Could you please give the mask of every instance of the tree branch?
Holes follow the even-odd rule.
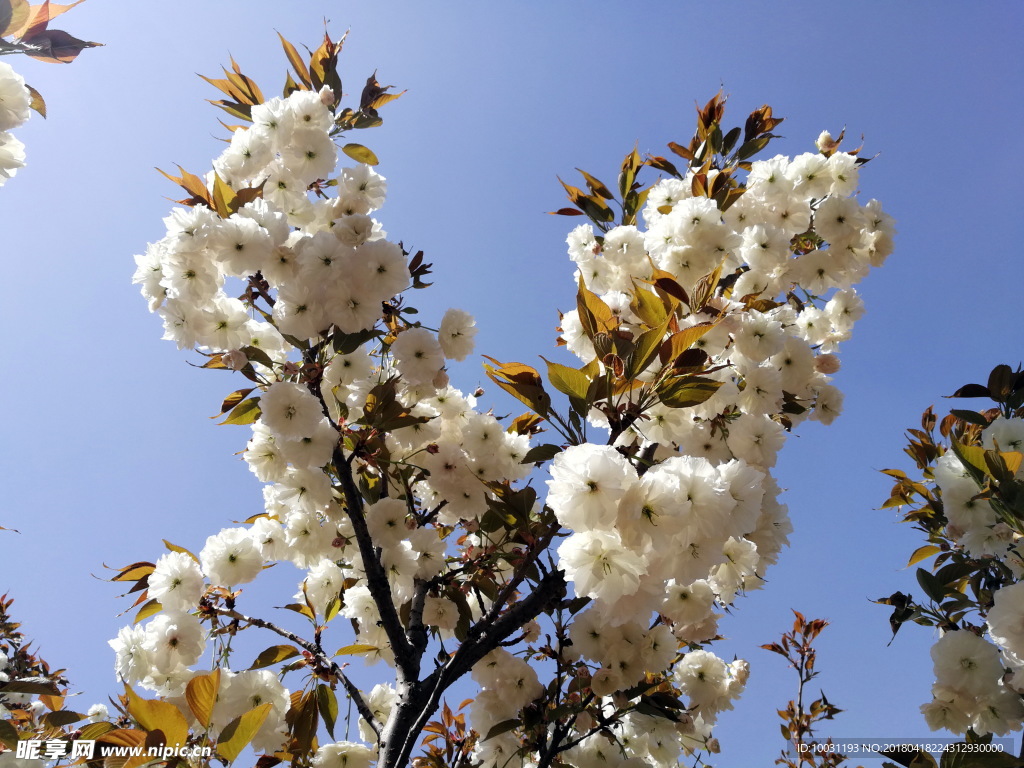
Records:
[[[394,653],[397,667],[403,680],[414,681],[418,679],[421,656],[406,635],[393,600],[390,584],[367,527],[363,509],[363,499],[355,484],[350,465],[339,447],[334,450],[334,462],[346,501],[346,513],[352,523],[364,568],[368,588],[381,616],[381,622]]]
[[[562,571],[554,569],[545,574],[532,592],[502,615],[490,621],[479,621],[471,627],[466,639],[451,658],[422,681],[407,689],[407,695],[401,697],[384,729],[379,762],[380,768],[397,768],[407,763],[420,733],[436,710],[443,693],[488,653],[496,648],[524,624],[534,619],[551,603],[566,591],[566,583]]]
[[[327,656],[320,646],[276,625],[269,621],[245,615],[235,610],[212,607],[210,610],[217,614],[269,630],[291,641],[316,657],[325,666],[330,668],[332,674],[336,676],[356,706],[357,710],[379,739],[381,728],[372,711],[364,700],[360,691],[346,676],[340,666]]]

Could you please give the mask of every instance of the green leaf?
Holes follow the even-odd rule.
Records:
[[[667,317],[661,324],[640,334],[635,343],[635,350],[630,354],[626,374],[626,378],[633,379],[645,370],[657,356],[669,324]]]
[[[331,738],[335,738],[334,733],[334,729],[338,713],[338,705],[336,697],[333,691],[326,685],[320,684],[317,688],[317,701],[320,714],[323,719]]]
[[[43,720],[46,725],[52,727],[59,727],[66,726],[84,719],[87,715],[68,710],[57,710],[44,715]]]
[[[315,616],[307,605],[296,603],[281,606],[285,609],[293,611],[307,617],[308,618],[315,621]]]
[[[533,368],[524,364],[515,362],[502,363],[492,358],[484,356],[496,365],[483,364],[485,371],[490,379],[507,392],[526,404],[536,413],[541,416],[545,416],[550,410],[551,401],[550,396],[543,388],[543,382],[538,372]]]
[[[603,183],[588,173],[578,168],[577,169],[585,179],[588,186],[592,193],[609,200],[613,199],[614,196]]]
[[[578,399],[585,400],[591,383],[590,378],[579,370],[563,365],[551,362],[541,357],[547,365],[548,378],[553,386],[562,393]]]
[[[252,392],[255,388],[245,388],[233,392],[226,397],[222,403],[221,408],[219,413],[208,418],[215,419],[232,410],[246,398],[246,396]]]
[[[560,446],[552,444],[543,444],[531,447],[520,463],[523,464],[541,463],[552,459],[564,449]]]
[[[56,684],[50,681],[14,681],[0,684],[0,694],[23,693],[27,694],[60,696],[62,694]]]
[[[8,720],[0,720],[0,743],[4,744],[11,750],[15,750],[20,739],[18,733]]]
[[[917,571],[917,579],[925,594],[936,603],[941,602],[945,594],[945,587],[932,573],[920,567]]]
[[[79,738],[83,740],[95,740],[104,734],[117,729],[116,726],[108,722],[99,722],[95,723],[90,723],[81,728]]]
[[[684,376],[669,378],[658,390],[659,399],[662,403],[673,408],[681,408],[690,407],[701,404],[711,398],[724,382],[700,377]]]
[[[238,209],[237,196],[234,190],[215,173],[214,178],[213,199],[215,209],[222,218],[227,218]]]
[[[484,737],[483,742],[513,730],[522,724],[519,719],[507,719],[509,720],[502,721],[493,726]]]
[[[766,147],[772,137],[771,135],[753,139],[743,144],[737,152],[737,159],[742,161],[751,157],[759,152]]]
[[[272,707],[271,703],[267,702],[245,713],[231,722],[220,734],[216,748],[217,754],[229,762],[233,762],[247,745],[251,742],[265,721]]]
[[[378,165],[379,161],[376,155],[369,149],[362,145],[354,143],[348,143],[342,147],[342,151],[348,156],[358,162],[370,165]]]
[[[599,333],[607,333],[617,328],[619,324],[618,319],[607,304],[598,296],[587,288],[581,275],[578,283],[577,306],[580,321],[587,336],[592,340]]]
[[[667,313],[664,303],[658,295],[653,292],[637,286],[634,281],[634,288],[633,297],[630,303],[630,309],[647,325],[652,328],[659,326],[667,319]]]
[[[324,622],[327,623],[337,616],[340,610],[342,603],[338,595],[334,595],[329,602],[324,611]]]
[[[268,648],[261,652],[253,663],[249,668],[250,670],[263,668],[296,656],[300,655],[300,651],[296,648],[290,645],[277,645]]]
[[[139,725],[148,732],[159,731],[164,735],[165,744],[172,746],[184,745],[187,741],[189,729],[188,724],[181,712],[177,707],[169,702],[160,700],[145,700],[134,693],[130,686],[126,686],[128,698],[128,712]]]
[[[989,426],[989,421],[981,414],[973,411],[955,409],[950,412],[958,418],[969,423],[985,427]]]
[[[259,398],[255,397],[244,400],[234,407],[225,420],[219,423],[219,425],[246,425],[254,423],[259,417],[261,413],[259,406]]]

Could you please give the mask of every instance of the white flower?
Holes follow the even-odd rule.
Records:
[[[729,707],[729,670],[725,663],[712,653],[702,650],[695,650],[686,654],[674,670],[674,676],[681,689],[689,698],[692,706],[699,707],[706,720],[721,709]]]
[[[550,472],[548,502],[562,524],[577,531],[611,528],[616,519],[619,503],[627,488],[637,480],[636,472],[623,456],[613,447],[587,444],[570,447],[555,457]]]
[[[402,332],[391,346],[391,352],[399,372],[407,382],[414,385],[425,384],[431,382],[444,365],[444,354],[437,338],[427,329],[413,327]]]
[[[996,647],[982,638],[967,630],[947,631],[931,649],[931,654],[934,664],[934,672],[938,683],[972,696],[982,695],[993,691],[1003,672],[1003,666]]]
[[[166,673],[171,672],[181,665],[187,667],[197,662],[205,647],[205,636],[198,619],[191,614],[172,612],[166,612],[157,616],[145,627],[145,638],[141,646],[149,653],[152,666],[157,672]]]
[[[451,308],[444,315],[439,330],[438,339],[446,358],[462,361],[472,352],[474,345],[474,337],[477,332],[476,323],[472,315],[459,309]]]
[[[683,626],[703,622],[711,613],[714,605],[715,595],[709,583],[705,580],[698,580],[688,585],[681,584],[671,580],[666,587],[666,593],[660,612],[675,623]]]
[[[379,301],[388,300],[408,287],[410,279],[408,267],[403,251],[398,245],[382,239],[367,241],[356,248],[353,259],[355,266],[353,277],[374,297]]]
[[[376,760],[376,753],[370,748],[362,744],[351,742],[344,741],[323,745],[318,749],[311,762],[312,768],[369,768]]]
[[[247,529],[241,528],[231,528],[209,537],[200,554],[200,561],[203,571],[213,585],[228,586],[238,585],[252,581],[259,573],[263,565],[263,558],[258,545]]]
[[[6,180],[14,176],[17,170],[25,165],[25,157],[24,144],[8,132],[0,132],[0,187],[4,184]]]
[[[0,62],[0,131],[8,131],[21,125],[29,119],[30,115],[31,96],[23,78],[7,63]]]
[[[367,165],[362,164],[351,168],[345,168],[342,174],[340,187],[346,192],[363,200],[368,207],[368,210],[358,211],[364,213],[380,208],[383,204],[387,190],[386,179]]]
[[[596,598],[611,602],[624,596],[636,593],[640,585],[640,578],[647,573],[647,563],[643,557],[623,546],[617,534],[605,531],[585,531],[574,534],[561,544],[558,550],[559,559],[568,579],[574,582],[577,594]]]
[[[999,589],[993,594],[994,604],[987,614],[987,621],[989,632],[993,640],[1005,649],[1018,656],[1024,656],[1024,582],[1019,582]]]
[[[459,619],[459,613],[457,605],[449,598],[428,596],[425,602],[423,613],[423,624],[430,626],[435,626],[441,629],[454,631]]]
[[[303,583],[305,587],[304,592],[300,584],[300,590],[295,596],[295,600],[301,604],[307,597],[317,614],[325,615],[328,607],[332,600],[340,596],[344,580],[344,575],[340,567],[332,560],[324,558],[310,569]]]
[[[122,627],[115,639],[107,642],[115,652],[115,673],[119,679],[129,683],[138,682],[145,678],[152,665],[149,652],[143,646],[146,639],[146,630],[141,626]]]
[[[194,559],[186,553],[171,552],[164,555],[156,562],[153,573],[149,575],[148,584],[149,596],[159,601],[165,610],[176,611],[186,611],[195,609],[204,590],[205,584],[202,573]]]
[[[275,435],[287,439],[295,440],[310,437],[315,434],[324,415],[319,401],[301,384],[293,382],[276,382],[266,390],[260,400],[261,420]]]

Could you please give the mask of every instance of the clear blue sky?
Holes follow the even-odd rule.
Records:
[[[0,191],[0,250],[8,279],[0,310],[7,346],[0,389],[6,433],[1,464],[6,498],[0,521],[22,534],[0,532],[1,589],[15,596],[17,616],[48,659],[66,668],[89,704],[115,691],[109,640],[122,623],[116,587],[90,577],[109,565],[159,557],[162,537],[198,550],[207,535],[261,508],[259,485],[236,456],[248,434],[207,420],[236,381],[187,366],[131,284],[134,254],[159,237],[174,189],[153,168],[205,170],[220,148],[219,111],[202,101],[217,95],[193,73],[214,75],[230,53],[270,93],[282,82],[285,66],[274,32],[314,45],[328,17],[334,35],[351,28],[342,67],[346,91],[357,93],[369,72],[410,91],[384,111],[385,127],[362,135],[381,158],[391,194],[379,216],[391,236],[425,252],[435,266],[436,288],[416,296],[424,313],[456,305],[478,316],[478,352],[527,361],[551,352],[558,308],[571,308],[574,291],[563,237],[576,221],[544,215],[563,204],[556,174],[568,179],[579,166],[609,181],[632,144],[656,154],[692,133],[693,105],[724,87],[733,121],[765,102],[786,118],[774,149],[791,155],[808,150],[822,128],[865,137],[865,152],[879,155],[861,173],[861,195],[880,199],[898,222],[897,252],[860,287],[869,311],[841,352],[845,413],[831,428],[807,423],[783,450],[777,473],[797,531],[765,589],[739,602],[739,612],[723,621],[719,655],[747,657],[754,667],[746,694],[719,725],[723,765],[769,765],[781,746],[775,711],[795,693],[781,659],[757,648],[791,625],[790,608],[833,622],[819,644],[820,685],[844,713],[826,734],[858,738],[928,736],[917,707],[931,696],[930,631],[908,626],[889,648],[888,612],[868,599],[914,588],[913,574],[901,569],[919,539],[878,507],[888,494],[879,469],[902,465],[902,434],[926,406],[1002,362],[1017,364],[1022,227],[1017,186],[1021,177],[1022,7],[1019,3],[783,3],[449,2],[305,3],[89,0],[55,25],[105,45],[66,67],[8,59],[47,98],[50,119],[34,119],[15,133],[27,146],[28,166]],[[485,382],[476,359],[453,371],[463,389]],[[298,572],[275,576],[293,590]]]

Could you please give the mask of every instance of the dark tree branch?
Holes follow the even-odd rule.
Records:
[[[466,638],[452,657],[422,681],[399,689],[399,704],[394,708],[381,736],[379,768],[401,768],[406,765],[422,730],[436,711],[443,693],[488,653],[498,647],[526,623],[534,619],[565,593],[566,584],[562,570],[551,570],[544,575],[533,591],[498,617],[479,621],[470,628]]]
[[[368,724],[379,739],[381,726],[364,700],[360,691],[346,676],[340,666],[327,656],[320,646],[303,638],[268,621],[242,614],[232,609],[224,609],[213,607],[211,610],[219,615],[234,619],[269,630],[289,640],[310,653],[324,666],[330,668],[332,674],[337,677],[363,718]]]
[[[393,651],[401,682],[418,680],[422,651],[418,652],[406,635],[392,597],[390,584],[366,524],[362,497],[355,484],[351,467],[339,447],[334,450],[334,462],[345,498],[346,512],[352,524],[366,575],[367,585],[381,616],[381,622]]]

